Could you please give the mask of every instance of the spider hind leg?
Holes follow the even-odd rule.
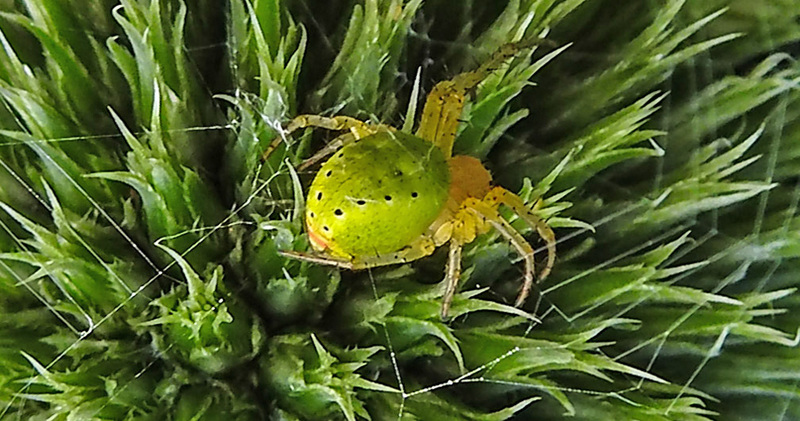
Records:
[[[332,266],[343,269],[354,270],[359,270],[377,267],[410,262],[432,254],[436,247],[436,245],[430,237],[423,235],[406,247],[393,253],[386,253],[360,256],[354,257],[355,256],[344,257],[334,256],[324,253],[314,252],[280,251],[279,253],[286,257],[318,264]]]
[[[306,114],[297,116],[286,125],[284,133],[279,134],[269,145],[262,155],[262,160],[266,160],[279,146],[284,141],[285,137],[298,130],[309,127],[316,127],[334,131],[349,131],[352,135],[354,141],[379,131],[384,126],[369,124],[351,117],[343,116],[328,117]]]

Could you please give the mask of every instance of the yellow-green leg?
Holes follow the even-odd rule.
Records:
[[[535,271],[534,252],[533,248],[517,230],[497,212],[496,207],[492,201],[479,201],[473,198],[465,200],[464,206],[471,211],[475,213],[494,228],[511,243],[523,260],[525,265],[523,279],[524,279],[522,287],[515,302],[515,306],[519,307],[522,305],[529,294],[533,284]]]
[[[543,280],[549,275],[555,262],[556,254],[556,240],[554,232],[547,223],[537,216],[523,201],[519,196],[501,187],[496,186],[486,195],[484,202],[491,204],[502,204],[508,207],[532,228],[536,229],[539,236],[544,240],[548,253],[546,264],[538,276],[539,280]]]
[[[298,170],[302,171],[333,154],[338,150],[343,147],[360,139],[351,132],[348,132],[338,136],[309,158],[305,160],[299,165]]]
[[[319,253],[314,253],[290,251],[278,251],[282,256],[321,265],[333,266],[344,269],[353,269],[351,260],[343,258],[339,258]]]
[[[285,137],[297,130],[308,127],[316,127],[336,131],[341,131],[348,130],[356,140],[374,133],[381,129],[382,126],[369,124],[354,118],[345,116],[326,117],[315,115],[301,115],[296,117],[287,124],[285,128],[285,132],[276,137],[271,143],[263,154],[262,159],[266,160],[269,156],[283,141]]]
[[[354,118],[346,116],[325,117],[317,115],[299,115],[289,122],[286,128],[287,135],[297,130],[308,127],[317,127],[335,131],[349,130],[359,137],[363,137],[374,132],[375,126],[366,123]]]
[[[379,254],[347,258],[331,256],[323,253],[313,253],[289,251],[281,251],[280,253],[284,256],[317,264],[333,266],[344,269],[354,270],[358,270],[376,267],[410,262],[432,254],[436,247],[432,239],[426,236],[422,236],[410,245],[393,253]]]
[[[459,74],[450,80],[440,82],[435,86],[427,97],[423,111],[420,126],[416,134],[419,137],[431,141],[441,149],[447,158],[452,156],[453,144],[466,97],[477,85],[509,59],[513,57],[522,50],[531,47],[539,42],[539,40],[530,40],[514,43],[504,44],[483,64],[476,70]]]
[[[436,246],[432,238],[425,236],[421,237],[402,249],[393,253],[360,256],[353,258],[353,269],[361,269],[410,262],[432,254],[435,250]]]
[[[445,291],[443,298],[440,315],[443,320],[447,319],[450,307],[457,288],[461,273],[461,257],[462,245],[451,239],[444,281],[445,287]]]

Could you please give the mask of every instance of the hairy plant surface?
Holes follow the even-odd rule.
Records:
[[[800,356],[798,352],[800,244],[800,64],[800,0],[629,1],[605,0],[510,0],[506,2],[430,0],[197,0],[19,0],[0,3],[0,418],[12,420],[231,420],[396,419],[763,420],[800,419]],[[322,131],[298,133],[265,161],[260,156],[286,122],[298,114],[345,115],[406,128],[415,127],[425,95],[435,83],[475,67],[504,42],[541,38],[476,88],[464,112],[455,150],[484,160],[497,182],[538,206],[537,211],[554,228],[559,242],[556,267],[519,312],[511,306],[522,275],[515,251],[498,234],[485,234],[465,249],[462,281],[446,322],[439,317],[445,251],[411,264],[353,273],[284,258],[278,250],[307,250],[302,221],[305,191],[314,173],[294,169],[331,137]],[[544,247],[522,221],[510,219],[536,245]]]

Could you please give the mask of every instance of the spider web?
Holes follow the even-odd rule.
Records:
[[[649,240],[622,250],[591,265],[585,271],[541,287],[537,316],[540,322],[530,322],[523,337],[527,337],[543,323],[555,318],[569,323],[589,316],[592,307],[579,311],[566,311],[548,297],[551,293],[588,275],[672,240],[691,230],[693,239],[666,260],[665,268],[690,256],[694,251],[716,241],[728,245],[710,258],[710,262],[722,260],[739,251],[745,240],[758,237],[764,230],[771,190],[757,196],[757,210],[747,235],[727,233],[720,220],[725,217],[721,210],[712,210],[692,219],[682,221]],[[19,288],[24,288],[45,306],[74,336],[72,342],[62,348],[55,359],[39,363],[35,359],[35,351],[22,348],[17,350],[32,356],[31,362],[42,375],[77,349],[102,326],[114,318],[118,312],[168,274],[169,270],[180,263],[176,260],[160,267],[123,226],[123,221],[115,220],[98,200],[52,158],[44,155],[89,202],[100,218],[119,235],[119,240],[129,244],[153,272],[149,279],[137,288],[130,288],[125,281],[126,275],[108,266],[121,287],[129,291],[129,298],[98,319],[76,301],[70,302],[85,315],[84,324],[65,316],[49,297],[42,295],[23,278],[16,279]],[[520,347],[510,347],[489,361],[448,380],[417,388],[408,388],[409,369],[398,361],[395,341],[384,326],[382,330],[387,346],[382,352],[388,354],[396,384],[386,385],[395,389],[400,401],[397,419],[403,418],[407,400],[466,384],[493,384],[535,391],[551,386],[533,388],[530,384],[493,379],[491,375],[496,365],[520,352]],[[602,186],[632,204],[594,220],[585,221],[598,230],[634,212],[639,208],[653,207],[665,198],[656,194],[665,183],[665,164],[663,158],[656,156],[651,193],[643,194],[620,183],[613,175],[600,174],[592,187]],[[258,198],[270,195],[274,177],[256,179],[257,186],[245,201],[236,204],[217,225],[197,228],[157,240],[156,244],[185,234],[199,234],[198,239],[179,254],[185,256],[211,238],[214,233],[242,225],[257,230],[255,222],[239,220],[239,214]],[[657,334],[609,357],[617,362],[641,351],[649,353],[648,364],[640,369],[657,377],[655,368],[673,331],[702,307],[698,305],[684,311],[684,318]],[[674,403],[689,390],[711,360],[717,357],[730,339],[732,327],[725,329],[700,352],[700,358],[682,368],[683,378],[670,380],[682,386],[681,393],[672,399]],[[786,141],[780,132],[774,132],[758,142],[765,145],[767,153],[759,162],[760,179],[770,184],[774,180],[782,141]],[[572,394],[615,399],[638,405],[626,396],[640,389],[645,379],[632,376],[627,386],[613,391],[563,387],[556,389]],[[73,136],[54,139],[36,139],[3,143],[5,148],[37,148],[36,143],[93,142],[117,141],[123,137],[118,132],[95,136]],[[51,212],[55,210],[45,194],[4,161],[0,165],[43,207]],[[697,79],[714,80],[713,68],[718,65],[710,51],[694,58],[691,68]],[[570,248],[594,234],[586,229],[559,230],[559,248],[569,255]],[[791,230],[800,197],[800,182],[790,187],[792,200],[777,227],[784,232]],[[743,263],[736,271],[719,277],[722,281],[707,290],[716,295],[738,281],[750,265],[757,261],[754,255],[753,261]],[[755,292],[771,290],[771,276],[784,262],[779,255],[770,261]],[[186,128],[183,132],[219,132],[234,135],[235,123]],[[23,235],[5,223],[3,227],[23,253],[34,253]],[[786,126],[788,100],[783,100],[770,115],[775,127]],[[666,282],[678,284],[697,274],[703,268],[698,266],[681,272]],[[616,317],[623,318],[633,309],[647,302],[645,297],[619,308]],[[34,377],[20,386],[16,400],[27,399]],[[158,359],[154,358],[136,377],[160,369]],[[380,299],[373,273],[367,272],[376,302]],[[792,394],[787,393],[781,404],[791,414]],[[0,413],[5,418],[17,403],[12,399]],[[214,44],[195,49],[226,49],[228,45]],[[323,35],[334,54],[337,40]],[[280,127],[280,122],[261,115],[272,127]],[[665,129],[673,125],[664,119],[655,123]],[[106,265],[96,251],[87,247],[99,263]],[[1,259],[0,264],[10,273],[17,273]],[[669,151],[671,145],[659,141],[659,147]],[[696,95],[703,83],[699,82],[692,89]],[[275,176],[289,174],[284,166]],[[245,98],[247,94],[235,91],[234,96]],[[47,272],[48,278],[57,279],[58,275]],[[170,279],[171,283],[186,283],[180,279]],[[406,85],[398,94],[404,94],[409,90]],[[18,127],[25,127],[25,122],[17,121]],[[671,114],[665,111],[661,115],[666,119]],[[664,106],[668,112],[670,104],[668,99]],[[481,288],[469,283],[467,288]],[[149,345],[140,351],[150,352]],[[124,385],[114,393],[122,393]],[[537,90],[550,89],[540,85]],[[537,248],[537,257],[543,251]],[[147,134],[137,131],[136,136]]]

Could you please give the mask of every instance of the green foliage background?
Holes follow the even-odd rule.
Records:
[[[436,0],[246,0],[181,2],[176,0],[0,0],[0,418],[27,420],[403,419],[760,420],[799,419],[798,286],[800,170],[800,67],[796,61],[800,39],[800,3],[796,0],[629,1],[607,0],[511,0],[507,2]],[[557,267],[520,312],[508,306],[521,278],[513,249],[494,233],[479,238],[465,253],[465,275],[448,323],[439,319],[443,257],[440,253],[413,264],[351,274],[282,258],[277,250],[308,247],[302,233],[302,189],[314,174],[297,174],[292,167],[319,146],[321,135],[301,134],[263,163],[259,157],[283,123],[298,113],[343,114],[409,128],[424,94],[435,82],[474,67],[502,43],[529,37],[546,39],[484,81],[465,111],[456,150],[485,160],[499,182],[531,201],[543,197],[541,212],[560,237]]]

